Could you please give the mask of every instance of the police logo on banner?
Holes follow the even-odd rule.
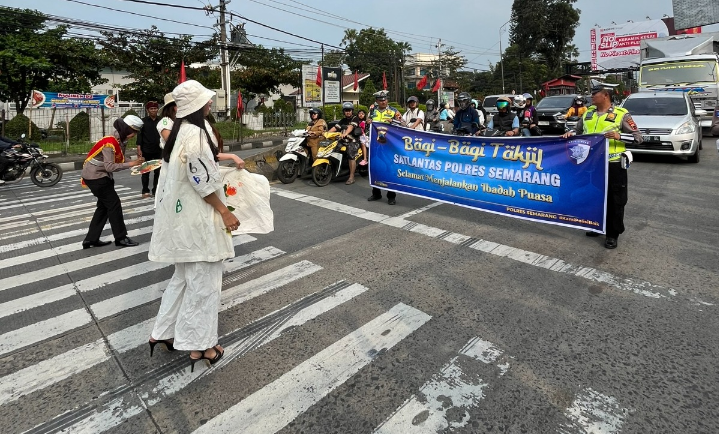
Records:
[[[588,157],[591,149],[590,142],[582,139],[578,139],[567,142],[567,152],[571,160],[577,165],[582,164]]]
[[[383,126],[377,126],[376,128],[378,133],[377,142],[381,144],[385,144],[387,141],[386,135],[387,131],[387,128]]]

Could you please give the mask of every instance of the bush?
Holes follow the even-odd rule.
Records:
[[[89,127],[90,129],[90,122],[88,113],[81,111],[75,116],[70,120],[69,128],[70,140],[75,141],[90,141]]]
[[[343,118],[342,105],[338,104],[332,105],[326,105],[323,110],[323,115],[324,119],[328,122],[334,120],[338,120]],[[355,105],[355,114],[361,109],[365,111],[365,113],[369,114],[368,107],[363,105]]]
[[[18,114],[11,120],[5,123],[5,136],[14,139],[19,139],[22,134],[26,134],[28,140],[38,140],[42,137],[39,129],[35,123],[30,121],[28,117],[23,114]],[[28,126],[30,123],[30,133],[28,136]]]
[[[128,109],[121,117],[123,118],[128,115],[134,115],[139,117],[142,118],[134,109]]]

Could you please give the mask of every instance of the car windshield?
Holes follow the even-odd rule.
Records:
[[[536,107],[538,109],[546,109],[567,110],[570,106],[571,108],[574,98],[573,96],[554,96],[552,97],[547,97],[541,100]]]
[[[680,116],[688,114],[688,108],[687,104],[683,98],[672,98],[657,96],[658,97],[640,98],[627,98],[623,104],[622,107],[628,110],[632,116]]]
[[[652,64],[642,66],[640,70],[640,86],[665,86],[711,82],[714,83],[717,81],[717,61],[684,61],[679,62]]]
[[[484,100],[483,105],[486,107],[491,107],[495,106],[498,97],[486,97]]]

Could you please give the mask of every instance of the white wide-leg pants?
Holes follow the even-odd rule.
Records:
[[[176,263],[174,273],[163,295],[160,307],[151,336],[156,340],[166,340],[174,338],[174,348],[180,350],[204,350],[212,347],[218,343],[218,315],[222,282],[223,262]]]

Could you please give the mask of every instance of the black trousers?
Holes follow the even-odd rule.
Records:
[[[377,197],[381,198],[382,196],[382,190],[376,187],[373,187],[372,192],[373,197]],[[388,199],[392,199],[396,197],[396,192],[390,191],[387,192],[387,197]]]
[[[159,178],[161,167],[152,172],[154,172],[153,186],[150,192],[149,186],[150,172],[141,175],[142,189],[142,194],[151,192],[153,196],[155,195]],[[147,153],[143,151],[142,156],[148,161],[162,158],[162,153]]]
[[[607,207],[606,236],[609,238],[616,238],[625,231],[624,220],[624,214],[625,206],[628,201],[628,183],[627,170],[621,168],[620,162],[609,162],[608,178]]]
[[[96,180],[85,180],[85,182],[93,194],[98,199],[95,212],[91,221],[90,226],[84,241],[93,242],[99,240],[104,227],[108,220],[109,220],[115,240],[120,240],[127,236],[127,230],[124,221],[120,199],[114,188],[114,180],[108,177],[104,177]]]

